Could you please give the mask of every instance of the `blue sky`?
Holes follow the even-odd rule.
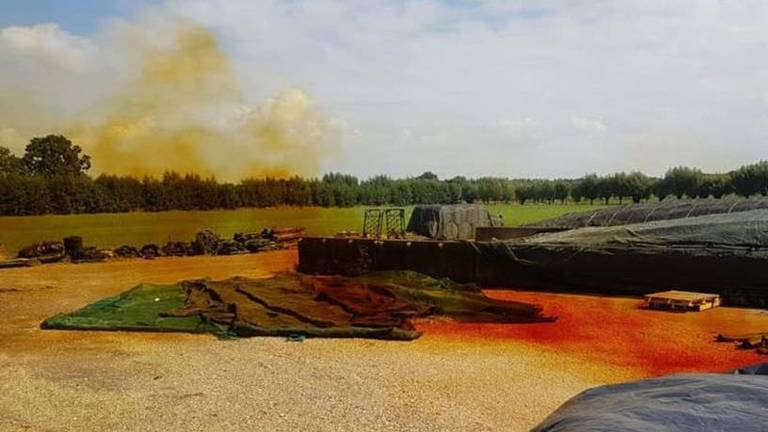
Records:
[[[155,4],[160,4],[163,0],[6,0],[0,4],[0,27],[15,25],[25,26],[48,22],[56,22],[64,29],[74,34],[85,35],[96,32],[106,19],[131,17],[136,11]],[[510,19],[534,19],[546,16],[553,12],[551,8],[537,6],[533,4],[529,7],[503,13],[493,14],[484,13],[481,2],[470,0],[447,0],[442,2],[446,7],[454,10],[464,19],[475,19],[482,20],[492,25],[496,23],[501,26]]]
[[[444,177],[493,175],[558,177],[636,169],[657,175],[673,165],[696,165],[708,171],[729,170],[741,164],[767,158],[768,123],[768,3],[758,0],[723,2],[718,0],[568,1],[564,0],[390,1],[280,0],[36,1],[5,1],[0,4],[0,89],[10,89],[41,100],[51,118],[61,121],[62,112],[85,111],[120,87],[138,65],[122,43],[127,28],[137,29],[149,43],[164,47],[173,39],[168,24],[182,18],[212,31],[230,59],[243,103],[254,108],[299,88],[312,100],[312,107],[339,128],[340,153],[319,162],[323,170],[339,170],[363,176],[385,173],[401,177],[431,170]],[[0,144],[27,134],[30,127],[12,103],[0,99]],[[222,120],[210,118],[211,128]],[[209,109],[195,116],[198,122]]]
[[[0,28],[13,25],[20,26],[25,26],[49,22],[56,22],[63,28],[72,33],[80,35],[85,35],[95,32],[105,18],[130,16],[137,10],[148,4],[159,2],[151,0],[13,0],[4,0],[0,5]]]

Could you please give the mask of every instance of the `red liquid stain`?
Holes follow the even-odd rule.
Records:
[[[515,324],[497,324],[471,323],[448,320],[424,320],[416,323],[417,328],[425,333],[489,343],[501,343],[508,341],[531,343],[588,360],[634,369],[644,376],[654,376],[678,372],[721,372],[768,359],[750,350],[739,350],[732,344],[714,342],[717,333],[741,334],[768,331],[768,312],[746,309],[718,308],[701,312],[678,313],[643,309],[641,299],[589,296],[501,290],[487,290],[486,295],[499,299],[535,303],[543,306],[545,314],[559,317],[555,323]]]

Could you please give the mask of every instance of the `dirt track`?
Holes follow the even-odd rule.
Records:
[[[527,430],[572,395],[592,386],[652,374],[632,354],[619,357],[609,343],[590,354],[589,339],[600,335],[589,328],[612,314],[595,317],[574,342],[563,336],[590,315],[569,309],[562,295],[506,292],[497,295],[540,301],[563,317],[552,327],[487,327],[438,321],[419,324],[427,334],[415,342],[388,342],[364,340],[309,340],[298,344],[270,337],[226,342],[202,335],[45,331],[38,329],[39,321],[58,312],[72,310],[109,295],[117,294],[141,282],[169,282],[196,277],[223,278],[238,275],[257,277],[292,268],[297,258],[294,250],[255,255],[126,261],[79,265],[61,264],[0,271],[0,430],[330,430],[421,430]],[[712,344],[698,350],[699,370],[718,370],[754,358],[748,353],[733,353],[732,347]],[[768,328],[767,314],[722,309],[712,316],[739,328],[744,325]],[[702,320],[692,315],[679,315],[671,333],[672,342],[686,340],[707,330],[684,322]],[[585,298],[581,301],[611,304],[607,311],[638,313],[629,307],[637,300]],[[661,315],[652,328],[657,328],[667,318]],[[637,326],[635,314],[627,322]]]

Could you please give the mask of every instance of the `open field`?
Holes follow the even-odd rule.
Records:
[[[201,211],[176,211],[152,213],[133,213],[78,215],[60,215],[9,217],[0,217],[0,241],[9,253],[13,253],[22,247],[40,241],[58,239],[72,235],[82,236],[88,245],[103,247],[115,247],[125,244],[140,246],[149,243],[162,244],[170,240],[189,242],[200,229],[208,228],[228,237],[237,232],[258,230],[270,226],[304,226],[310,235],[332,235],[343,230],[361,230],[364,207],[349,208],[278,208]],[[518,225],[557,216],[572,211],[587,210],[598,206],[575,204],[559,205],[490,205],[492,212],[503,215],[506,225]]]
[[[712,343],[713,331],[746,332],[768,328],[768,314],[760,310],[721,308],[695,314],[677,314],[639,310],[639,299],[590,297],[505,290],[489,292],[492,296],[538,302],[561,319],[551,324],[501,325],[456,323],[445,319],[418,322],[425,335],[412,343],[365,340],[309,340],[297,344],[278,338],[259,338],[225,341],[206,335],[100,332],[42,331],[38,326],[43,319],[58,312],[74,310],[96,300],[122,292],[140,282],[173,282],[181,279],[207,276],[218,279],[237,275],[261,277],[294,267],[297,258],[295,250],[227,257],[163,258],[151,261],[119,260],[96,264],[57,264],[0,271],[0,430],[251,430],[390,431],[411,430],[522,431],[530,428],[568,398],[593,386],[664,373],[683,371],[721,371],[758,360],[754,351],[736,351],[732,345]]]
[[[514,226],[531,223],[560,216],[567,213],[592,210],[593,209],[606,207],[605,205],[599,204],[590,205],[587,203],[580,204],[574,203],[566,203],[564,204],[554,204],[550,205],[544,204],[528,204],[524,205],[508,204],[495,204],[487,206],[493,214],[500,214],[504,220],[506,226]],[[611,205],[617,205],[612,203]]]

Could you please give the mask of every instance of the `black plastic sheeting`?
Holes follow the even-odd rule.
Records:
[[[588,291],[635,295],[671,289],[719,293],[729,305],[768,306],[768,226],[768,210],[754,210],[746,212],[695,217],[612,227],[591,227],[555,233],[539,234],[523,240],[477,244],[482,257],[478,280],[505,286],[512,286],[536,289],[580,289]]]
[[[300,270],[310,274],[338,274],[355,275],[378,270],[411,270],[437,277],[447,277],[460,282],[477,282],[488,288],[501,287],[553,291],[586,292],[614,295],[639,295],[673,289],[720,294],[725,304],[759,307],[768,307],[768,209],[744,212],[712,215],[611,227],[590,227],[554,233],[542,233],[523,239],[483,242],[386,241],[382,242],[329,239],[307,239],[299,244]]]
[[[743,432],[768,431],[768,375],[768,364],[763,363],[739,370],[733,374],[681,374],[599,387],[585,391],[568,401],[535,428],[531,432],[591,431],[595,432],[610,431],[638,432],[659,431],[714,431]]]
[[[674,247],[694,247],[705,248],[728,247],[748,247],[753,249],[768,248],[768,210],[753,210],[744,212],[725,214],[717,214],[692,218],[663,220],[647,223],[602,227],[593,227],[535,235],[521,240],[528,244],[562,244],[587,246],[594,245],[619,246],[628,248],[663,249]]]
[[[414,208],[408,224],[407,231],[438,240],[459,240],[474,239],[476,227],[498,227],[504,225],[500,217],[492,216],[486,208],[480,205],[459,204],[457,205],[419,205]]]
[[[591,226],[612,226],[673,219],[687,218],[715,214],[735,213],[759,209],[768,209],[768,198],[764,197],[755,198],[703,199],[665,200],[657,203],[635,204],[605,208],[591,211],[570,213],[557,218],[541,221],[528,226],[572,229]]]

